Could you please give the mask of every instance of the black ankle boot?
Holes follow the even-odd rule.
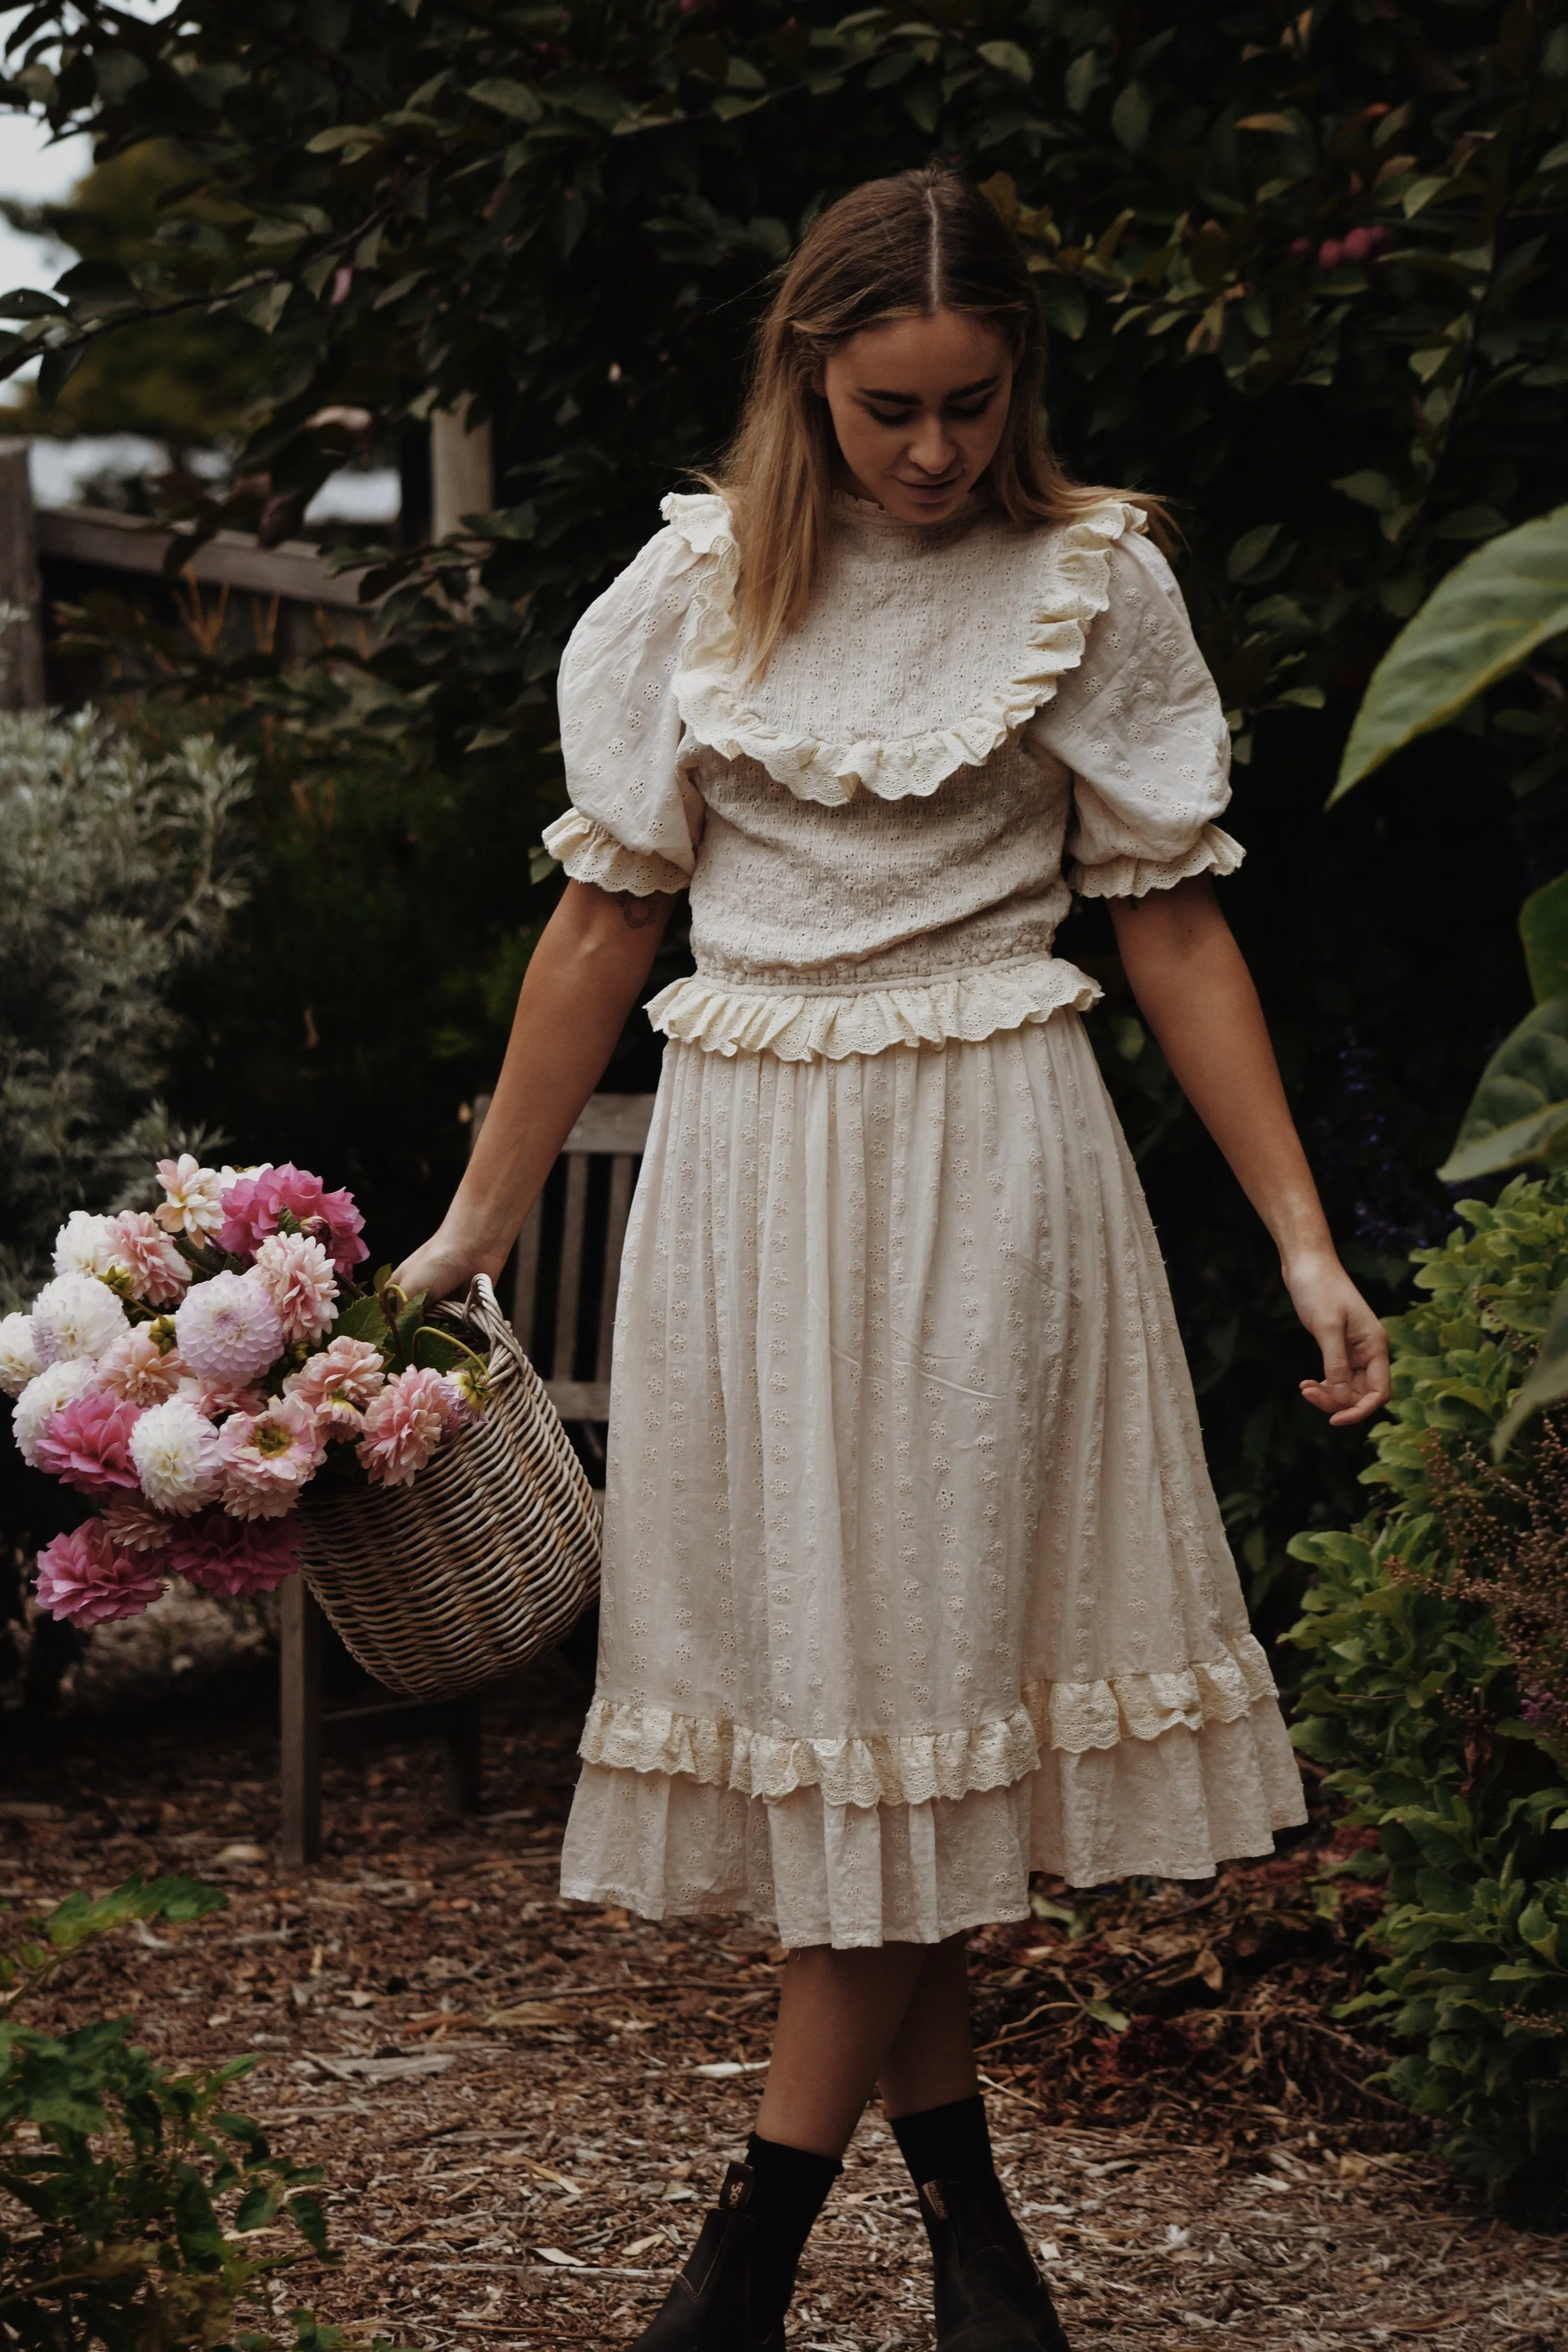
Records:
[[[934,2261],[937,2352],[1069,2352],[1050,2296],[998,2183],[982,2189],[958,2182],[937,2180],[921,2184],[919,2200]]]
[[[754,2177],[749,2165],[731,2163],[715,2208],[707,2214],[699,2240],[661,2308],[631,2352],[786,2352],[783,2314],[793,2288],[793,2272],[782,2275],[779,2260],[747,2211]]]

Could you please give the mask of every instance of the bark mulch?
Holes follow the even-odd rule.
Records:
[[[258,2066],[237,2099],[290,2156],[322,2165],[340,2266],[291,2272],[276,2299],[408,2345],[522,2352],[628,2343],[661,2297],[726,2159],[741,2148],[764,2063],[782,1953],[763,1936],[721,1922],[663,1927],[559,1903],[554,1872],[584,1689],[560,1661],[486,1709],[486,1812],[467,1822],[443,1817],[435,1749],[384,1752],[328,1766],[328,1855],[310,1871],[279,1870],[271,1695],[256,1656],[192,1672],[174,1630],[152,1684],[85,1683],[71,1709],[45,1725],[10,1716],[0,1806],[0,1893],[20,1912],[145,1871],[184,1870],[226,1888],[227,1910],[195,1927],[120,1934],[80,1964],[39,2024],[127,2011],[161,2061],[199,2063],[254,2051]],[[1376,1898],[1330,1870],[1354,1850],[1325,1821],[1286,1854],[1200,1887],[1142,1885],[1088,1896],[1042,1883],[1031,1921],[973,1939],[976,2020],[1000,2163],[1077,2346],[1137,2352],[1232,2344],[1325,2352],[1430,2338],[1437,2352],[1542,2352],[1568,2339],[1564,2242],[1498,2221],[1432,2158],[1425,2130],[1365,2082],[1384,2053],[1331,2014],[1360,1980],[1355,1937]],[[873,2109],[805,2261],[791,2338],[793,2352],[921,2352],[932,2343],[919,2218],[889,2132]]]

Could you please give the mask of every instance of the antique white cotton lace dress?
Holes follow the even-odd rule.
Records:
[[[1226,729],[1173,578],[1133,508],[1110,502],[1072,526],[1019,533],[981,503],[945,526],[911,525],[841,499],[811,612],[754,682],[735,660],[737,550],[720,499],[670,498],[665,528],[582,620],[561,670],[562,737],[574,807],[544,836],[571,876],[621,892],[690,891],[695,971],[648,1007],[669,1042],[626,1243],[616,1336],[599,1672],[563,1862],[564,1893],[660,1916],[727,1911],[774,1925],[786,1945],[923,1940],[1026,1914],[1032,1866],[1088,1885],[1129,1873],[1198,1877],[1302,1818],[1300,1781],[1206,1476],[1191,1384],[1141,1188],[1078,1016],[1099,991],[1051,948],[1070,892],[1128,896],[1237,865],[1241,851],[1214,823],[1228,800]]]

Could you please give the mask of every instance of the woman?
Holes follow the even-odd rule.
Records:
[[[1027,1874],[1204,1876],[1303,1818],[1299,1779],[1223,1534],[1152,1228],[1079,1018],[1099,990],[1050,950],[1071,889],[1108,899],[1129,982],[1174,1072],[1278,1244],[1287,1289],[1324,1363],[1301,1392],[1341,1427],[1365,1420],[1389,1393],[1384,1335],[1339,1264],[1288,1111],[1256,995],[1212,891],[1243,853],[1214,822],[1227,803],[1227,730],[1177,591],[1137,503],[1068,482],[1042,440],[1043,327],[1024,258],[989,205],[956,173],[938,169],[864,185],[818,217],[766,318],[739,439],[710,493],[666,500],[666,526],[582,620],[561,668],[562,740],[574,807],[544,836],[572,879],[530,967],[489,1118],[447,1218],[398,1276],[411,1291],[496,1273],[643,987],[675,895],[689,887],[696,970],[647,1008],[669,1042],[625,1256],[616,1333],[599,1674],[562,1869],[565,1894],[661,1917],[722,1911],[770,1924],[789,1948],[771,2068],[746,2162],[735,2165],[643,2352],[779,2352],[798,2256],[874,2088],[910,2164],[933,2252],[942,2352],[1021,2352],[1064,2339],[994,2171],[967,2024],[964,1931],[1027,1915]]]

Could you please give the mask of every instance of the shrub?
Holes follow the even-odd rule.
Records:
[[[1385,1489],[1384,1505],[1355,1529],[1300,1535],[1291,1549],[1316,1574],[1291,1640],[1310,1654],[1294,1739],[1349,1801],[1352,1821],[1378,1828],[1389,1900],[1372,1938],[1385,1954],[1358,2007],[1383,2014],[1394,2034],[1418,2046],[1388,2069],[1389,2085],[1443,2126],[1448,2158],[1508,2202],[1558,2207],[1568,2155],[1568,1408],[1555,1407],[1531,1425],[1504,1470],[1492,1464],[1491,1435],[1532,1364],[1554,1294],[1568,1278],[1568,1172],[1511,1181],[1492,1206],[1468,1201],[1444,1246],[1415,1254],[1424,1301],[1393,1323],[1394,1397],[1364,1479]]]
[[[219,1891],[177,1877],[144,1883],[139,1874],[102,1899],[72,1894],[13,1953],[0,1958],[0,2193],[31,2218],[16,2227],[0,2204],[0,2339],[24,2352],[91,2344],[111,2352],[175,2352],[175,2347],[239,2347],[239,2352],[271,2352],[276,2338],[235,2324],[271,2274],[311,2255],[330,2260],[321,2207],[310,2189],[320,2176],[273,2154],[258,2126],[226,2106],[232,2084],[256,2063],[247,2056],[187,2075],[163,2070],[130,2038],[131,2020],[99,2020],[57,2036],[16,2022],[11,2012],[83,1946],[132,1919],[195,1920],[226,1906]],[[302,2310],[291,2313],[293,2352],[328,2352],[342,2338]],[[280,2221],[292,2224],[303,2242],[296,2252],[267,2251]]]

